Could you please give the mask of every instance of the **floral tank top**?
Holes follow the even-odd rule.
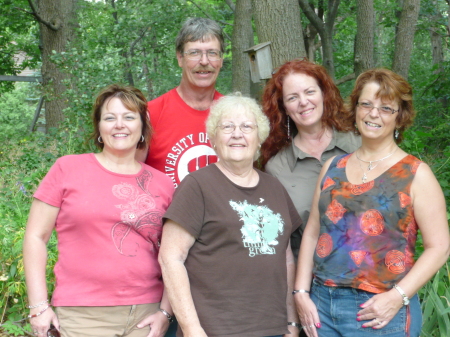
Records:
[[[377,178],[367,183],[353,184],[348,181],[346,175],[346,166],[351,153],[335,157],[321,183],[321,193],[319,202],[320,222],[320,232],[314,256],[314,270],[315,280],[324,285],[331,286],[351,287],[374,293],[380,293],[388,290],[405,276],[414,264],[415,245],[418,227],[415,221],[410,194],[411,185],[418,167],[422,161],[411,155],[406,156]]]

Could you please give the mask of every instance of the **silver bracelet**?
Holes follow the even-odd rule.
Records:
[[[393,287],[394,288],[399,292],[402,297],[402,303],[404,306],[409,305],[410,301],[410,300],[406,294],[401,287],[396,284],[394,284]]]
[[[173,316],[168,313],[168,312],[161,308],[158,310],[163,313],[167,318],[169,321],[169,323],[172,323],[174,320]]]
[[[309,295],[310,291],[303,289],[298,289],[300,290],[295,290],[291,293],[294,295],[297,293],[308,293]]]
[[[30,305],[26,307],[29,309],[31,309],[36,308],[45,304],[48,302],[48,299],[45,300],[35,305]]]
[[[288,327],[290,325],[296,327],[301,330],[301,325],[299,323],[295,322],[289,322],[287,323]]]

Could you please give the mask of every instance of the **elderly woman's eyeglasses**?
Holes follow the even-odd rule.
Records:
[[[250,133],[257,128],[257,125],[251,122],[244,122],[239,125],[239,129],[244,133],[248,134]],[[219,128],[224,132],[222,133],[229,134],[236,130],[236,125],[232,123],[223,123],[216,126]]]
[[[387,106],[375,107],[372,103],[368,102],[358,102],[357,105],[358,106],[363,110],[367,112],[369,112],[373,110],[374,108],[378,109],[379,113],[384,115],[388,115],[393,114],[399,111],[400,110],[395,110]]]
[[[221,51],[213,49],[208,50],[204,51],[198,49],[194,49],[184,52],[184,53],[188,59],[198,61],[202,59],[204,53],[207,57],[209,61],[217,61],[221,59],[223,54]]]

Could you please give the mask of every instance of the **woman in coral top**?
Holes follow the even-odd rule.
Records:
[[[349,109],[352,113],[348,122],[362,138],[362,145],[353,154],[344,154],[329,159],[322,169],[318,182],[309,219],[304,233],[299,257],[294,296],[302,325],[308,336],[371,336],[375,333],[387,336],[419,336],[421,329],[421,312],[417,292],[437,271],[447,260],[449,253],[449,236],[445,200],[441,189],[429,166],[398,147],[405,129],[412,124],[414,113],[411,87],[402,77],[386,69],[376,69],[360,74],[350,97]],[[419,228],[423,236],[424,252],[415,263],[414,258],[416,238]]]
[[[135,160],[136,148],[145,148],[149,141],[151,133],[147,110],[147,100],[137,88],[112,85],[105,88],[97,97],[93,111],[94,140],[101,152],[66,156],[59,158],[42,181],[34,196],[26,229],[24,245],[24,262],[30,312],[29,318],[35,336],[46,336],[51,322],[66,337],[109,337],[114,336],[143,337],[162,337],[168,327],[172,312],[168,300],[163,294],[164,287],[158,262],[159,244],[162,232],[162,217],[171,201],[174,189],[170,179],[164,174],[149,166]],[[55,312],[49,304],[46,283],[47,243],[54,228],[58,235],[58,260],[54,268],[56,283],[51,302]]]

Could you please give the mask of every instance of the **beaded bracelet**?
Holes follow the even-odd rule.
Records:
[[[36,308],[47,303],[48,301],[48,299],[45,300],[35,305],[30,305],[26,307],[29,309],[31,309]]]
[[[31,318],[37,317],[44,313],[50,306],[51,305],[47,305],[45,308],[36,314],[31,314],[26,317],[30,319]]]

